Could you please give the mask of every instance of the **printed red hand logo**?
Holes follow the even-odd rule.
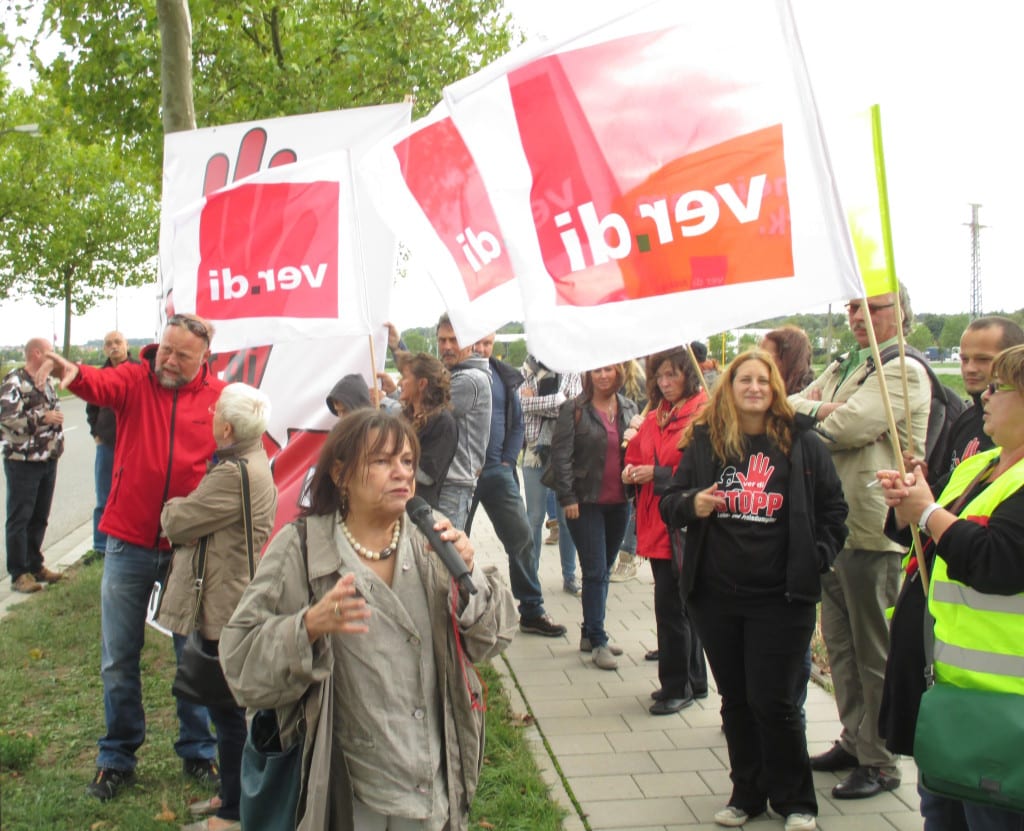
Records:
[[[196,306],[198,314],[218,320],[260,317],[320,317],[338,305],[338,182],[326,181],[243,184],[230,190],[221,190],[227,183],[229,164],[225,154],[215,154],[207,163],[203,188],[207,199],[200,220],[200,264],[197,276]],[[266,146],[266,132],[260,127],[247,131],[240,145],[234,178],[236,182],[259,171]],[[270,158],[269,167],[278,167],[295,161],[295,152],[283,149]]]
[[[961,462],[978,453],[980,449],[980,441],[977,437],[973,437],[964,448],[962,455],[959,461]]]
[[[749,459],[747,475],[737,473],[737,479],[741,484],[743,491],[764,491],[774,470],[774,466],[771,465],[769,457],[762,453],[757,453]]]

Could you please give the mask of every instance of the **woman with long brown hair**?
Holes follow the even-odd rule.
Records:
[[[669,532],[657,509],[660,497],[667,487],[682,455],[678,442],[683,432],[709,400],[687,349],[679,347],[649,357],[647,363],[647,389],[651,409],[646,415],[634,418],[634,424],[640,421],[638,431],[627,446],[622,481],[636,488],[636,521],[637,555],[649,559],[654,579],[654,608],[656,620],[659,688],[652,693],[654,701],[650,708],[651,715],[667,715],[679,711],[708,694],[707,675],[701,646],[694,632],[680,597]]]
[[[432,355],[421,353],[400,353],[397,362],[401,374],[400,397],[403,407],[402,413],[413,425],[420,443],[420,458],[416,473],[417,493],[434,508],[438,508],[438,496],[457,448],[458,428],[450,409],[450,375],[444,364]]]
[[[579,556],[582,575],[582,600],[583,620],[580,650],[591,652],[595,666],[612,671],[618,667],[615,657],[622,650],[610,644],[604,625],[609,572],[621,542],[628,518],[625,490],[621,480],[623,435],[637,409],[633,401],[621,394],[624,378],[623,365],[616,364],[585,372],[582,379],[583,393],[561,406],[553,437],[549,467],[543,481],[556,492]]]
[[[785,395],[782,379],[770,355],[758,349],[743,353],[726,367],[707,406],[686,433],[684,455],[659,508],[669,527],[687,527],[680,584],[722,698],[722,718],[728,746],[733,787],[727,806],[715,814],[716,824],[737,828],[770,806],[785,817],[786,831],[809,831],[816,828],[817,805],[806,743],[793,692],[813,630],[816,603],[820,597],[820,573],[827,570],[845,541],[847,506],[830,455],[806,419],[796,416]]]
[[[767,333],[761,341],[760,348],[771,355],[782,377],[787,396],[804,390],[815,378],[812,366],[812,348],[807,334],[801,329],[792,325],[785,325]]]

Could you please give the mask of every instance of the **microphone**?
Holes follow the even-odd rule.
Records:
[[[465,563],[450,541],[443,540],[434,528],[435,520],[431,507],[422,497],[414,496],[407,502],[406,511],[411,520],[426,537],[431,546],[452,576],[457,582],[461,591],[476,595],[477,591]]]

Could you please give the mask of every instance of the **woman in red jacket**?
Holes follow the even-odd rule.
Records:
[[[662,492],[671,480],[682,453],[677,445],[684,429],[701,410],[707,399],[695,366],[685,348],[680,347],[650,356],[647,362],[648,397],[651,409],[646,415],[633,417],[633,425],[638,431],[627,447],[622,478],[624,483],[636,486],[637,554],[650,559],[654,580],[654,603],[658,643],[658,673],[661,687],[652,693],[654,702],[649,711],[654,715],[665,715],[678,712],[707,694],[707,671],[700,642],[691,626],[681,599],[668,530],[660,515],[658,505]]]

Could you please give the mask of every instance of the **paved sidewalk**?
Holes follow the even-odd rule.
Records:
[[[644,652],[656,646],[653,606],[653,580],[648,566],[642,565],[637,579],[609,586],[606,626],[613,640],[624,649],[617,672],[595,669],[589,655],[579,652],[580,600],[563,592],[557,546],[544,546],[540,572],[546,608],[555,621],[568,627],[567,637],[553,639],[519,633],[498,667],[506,674],[514,710],[532,713],[536,723],[529,731],[541,769],[554,794],[570,813],[563,825],[566,830],[617,829],[624,831],[668,831],[721,828],[713,822],[713,813],[725,805],[731,791],[725,738],[720,729],[720,700],[715,692],[675,716],[650,716],[650,692],[658,686],[656,664],[644,661]],[[916,770],[912,760],[905,759],[900,789],[865,800],[835,801],[829,793],[840,777],[829,773],[814,773],[819,805],[819,827],[828,831],[883,831],[921,829],[923,822],[917,811]],[[812,682],[807,701],[809,752],[827,751],[840,729],[833,697]],[[476,517],[472,534],[479,556],[486,562],[507,566],[507,560],[485,516]],[[782,828],[782,820],[776,816],[756,819],[746,827],[758,829]]]
[[[648,567],[641,566],[639,578],[610,586],[606,629],[624,650],[615,673],[594,668],[588,655],[579,652],[580,600],[563,593],[557,546],[544,547],[540,577],[549,614],[569,629],[567,637],[553,639],[519,633],[503,659],[494,662],[503,675],[516,712],[533,714],[535,725],[527,729],[538,763],[554,796],[570,812],[562,827],[568,831],[607,829],[614,831],[674,831],[717,828],[712,814],[725,805],[730,790],[726,744],[720,729],[719,700],[715,692],[677,715],[655,717],[648,714],[649,694],[657,685],[656,666],[642,658],[655,644],[652,579]],[[912,760],[904,760],[902,787],[867,800],[836,801],[829,794],[838,777],[832,774],[814,773],[819,805],[819,827],[828,831],[917,831],[923,824],[917,812],[916,769]],[[812,754],[827,749],[840,730],[833,698],[812,682],[807,705],[809,747]],[[83,556],[91,547],[91,520],[45,551],[48,567],[63,570]],[[483,511],[475,518],[473,538],[480,562],[497,564],[507,575],[507,559]],[[9,578],[0,579],[0,617],[13,604],[32,598],[11,592]],[[782,828],[782,819],[761,817],[747,825],[755,829]]]

